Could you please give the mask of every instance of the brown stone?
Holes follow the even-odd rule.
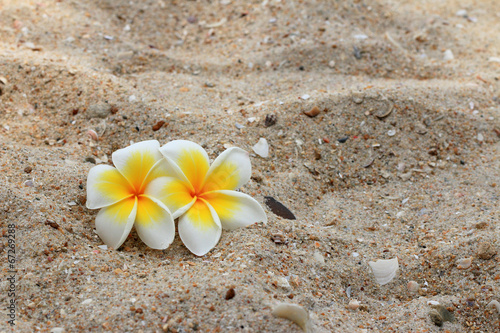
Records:
[[[316,117],[321,111],[320,110],[317,106],[314,106],[312,109],[306,112],[304,112],[304,114],[312,118],[312,117]]]
[[[496,250],[491,243],[487,242],[482,242],[481,244],[480,242],[477,252],[477,256],[481,259],[488,260],[495,256],[497,251]]]

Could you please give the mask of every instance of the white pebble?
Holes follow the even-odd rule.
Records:
[[[130,95],[132,96],[129,96],[128,100],[129,102],[133,102],[137,100],[137,97],[134,95]]]
[[[325,263],[324,257],[319,251],[315,251],[313,255],[314,258],[319,264],[324,265]]]
[[[396,130],[394,129],[392,129],[388,131],[387,134],[387,135],[392,137],[393,136],[396,134]]]
[[[497,311],[500,315],[500,303],[496,300],[494,300],[489,303],[488,302],[487,308],[494,308],[492,307],[496,308]]]
[[[419,289],[419,287],[420,287],[418,283],[414,281],[409,281],[407,285],[408,290],[412,293],[416,293]]]
[[[443,58],[445,62],[446,61],[453,60],[454,58],[454,56],[451,50],[449,50],[449,49],[445,51],[444,54]]]
[[[306,100],[310,98],[310,95],[306,94],[305,94],[301,96],[301,99]]]
[[[334,68],[336,63],[334,62],[336,61],[332,60],[329,62],[329,67]]]
[[[53,333],[61,333],[65,332],[65,329],[62,327],[56,327],[52,328],[50,332]]]
[[[484,141],[484,137],[480,132],[477,136],[477,140],[480,142],[483,142]]]
[[[82,302],[81,303],[82,305],[86,305],[91,303],[93,300],[91,299],[87,299]]]
[[[472,257],[468,257],[470,258],[464,258],[457,261],[457,268],[460,269],[466,269],[470,267],[472,263]]]
[[[359,301],[358,301],[354,299],[350,301],[347,307],[347,308],[351,310],[355,310],[359,308],[360,306],[360,305]]]

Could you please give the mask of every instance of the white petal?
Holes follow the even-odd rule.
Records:
[[[138,234],[141,239],[145,244],[154,249],[166,249],[171,244],[174,239],[175,233],[175,228],[174,221],[167,207],[160,202],[151,199],[146,196],[140,196],[138,202],[137,215],[135,223],[135,227]]]
[[[160,148],[160,152],[169,160],[174,162],[179,168],[195,189],[200,189],[209,167],[209,159],[205,150],[199,145],[193,142],[185,140],[175,140],[166,144]],[[171,176],[177,176],[176,174]]]
[[[245,194],[239,192],[227,190],[222,190],[220,191],[215,191],[202,195],[202,198],[209,202],[216,212],[221,222],[222,228],[230,230],[250,225],[257,222],[262,222],[267,223],[267,217],[261,205],[253,198]]]
[[[188,249],[197,256],[202,256],[209,252],[219,241],[221,234],[221,228],[219,219],[213,208],[208,204],[202,200],[197,200],[193,206],[183,215],[179,219],[178,227],[180,238]]]
[[[204,184],[203,189],[201,193],[218,190],[235,190],[250,180],[251,172],[251,165],[248,152],[236,147],[228,149],[218,156],[208,171]]]
[[[185,213],[194,203],[195,200],[190,193],[189,184],[173,177],[159,177],[150,182],[145,189],[145,194],[162,202],[172,213],[174,219]]]
[[[122,201],[113,205],[107,207],[100,210],[95,220],[96,232],[106,245],[115,249],[118,249],[126,239],[135,221],[137,210],[137,199],[134,197]]]
[[[163,157],[158,150],[160,146],[158,141],[154,140],[149,140],[136,143],[125,148],[115,151],[112,155],[113,163],[120,172],[139,193],[150,179],[160,176],[156,171],[154,177],[150,176],[154,169],[159,168],[164,165],[158,161],[162,161]]]
[[[368,263],[372,270],[376,280],[380,285],[384,285],[390,282],[395,277],[399,267],[398,258],[396,257],[389,260],[378,259],[376,262],[370,261]]]
[[[86,207],[92,209],[97,209],[111,205],[131,196],[133,193],[132,188],[128,182],[120,173],[116,168],[108,165],[99,165],[93,167],[89,172],[87,180],[87,198]]]

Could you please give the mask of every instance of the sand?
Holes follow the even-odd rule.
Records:
[[[272,310],[281,302],[301,305],[308,311],[313,332],[492,332],[500,329],[499,312],[486,306],[500,297],[499,236],[500,137],[500,10],[497,1],[275,1],[131,1],[125,0],[55,1],[4,0],[0,2],[0,224],[3,237],[0,246],[2,323],[0,331],[227,332],[301,332],[293,322],[272,316]],[[119,250],[105,249],[94,228],[95,211],[85,208],[87,173],[97,163],[111,163],[111,153],[134,142],[156,138],[162,144],[175,139],[188,139],[203,145],[212,160],[228,147],[238,146],[252,153],[253,179],[241,189],[264,205],[264,196],[271,196],[289,208],[298,219],[289,221],[272,213],[266,206],[269,222],[223,233],[220,243],[204,257],[196,257],[185,248],[178,237],[166,251],[150,250],[133,232]],[[398,257],[399,269],[393,281],[379,286],[367,262]],[[11,267],[16,271],[16,326],[8,325],[9,277]],[[431,302],[438,302],[456,318],[439,328],[431,319]],[[270,145],[269,158],[254,155],[251,147],[264,137]],[[9,232],[15,230],[16,263],[8,265]],[[321,112],[313,118],[303,114],[315,108]],[[419,283],[414,293],[407,288],[408,281]],[[354,299],[361,304],[356,310],[347,307]],[[471,263],[460,270],[460,260],[469,258]]]

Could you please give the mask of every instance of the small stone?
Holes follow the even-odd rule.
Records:
[[[334,60],[331,60],[328,65],[329,65],[330,68],[334,68],[336,63],[335,62]]]
[[[234,288],[229,288],[231,289],[228,289],[225,296],[225,300],[229,300],[235,297],[235,292]]]
[[[267,158],[269,155],[269,146],[266,139],[264,138],[260,138],[258,142],[252,148],[255,153],[260,156],[264,158]]]
[[[409,292],[414,293],[418,292],[419,288],[419,284],[417,282],[413,281],[409,281],[407,285],[407,288]]]
[[[480,132],[477,136],[477,137],[478,142],[482,142],[480,143],[484,142],[484,137]]]
[[[470,258],[464,258],[457,261],[457,268],[460,269],[467,269],[471,266],[472,262],[472,257],[468,257]]]
[[[356,310],[360,307],[360,303],[356,299],[352,299],[354,300],[351,300],[347,306],[348,309],[352,310]]]
[[[81,303],[82,305],[86,305],[92,303],[93,300],[91,299],[87,299],[82,302]]]
[[[500,303],[496,300],[491,301],[486,307],[489,309],[491,309],[495,308],[499,315],[500,313]]]
[[[291,289],[291,287],[287,279],[283,277],[278,277],[276,283],[277,281],[277,286],[284,289]]]
[[[50,332],[53,333],[64,333],[65,331],[66,330],[62,327],[56,327],[52,328]]]
[[[279,232],[271,235],[271,239],[274,243],[279,244],[287,244],[288,242],[287,238],[286,237],[283,233]]]
[[[487,242],[482,242],[481,244],[480,242],[477,252],[477,256],[481,259],[488,260],[492,258],[496,255],[496,250],[491,243]]]
[[[357,93],[353,93],[352,97],[352,101],[357,104],[359,104],[363,103],[364,99],[364,95],[362,93],[356,92]]]
[[[344,136],[346,137],[343,137],[339,139],[336,140],[340,143],[345,143],[349,138],[349,136]]]
[[[153,131],[158,131],[165,123],[165,121],[161,120],[159,121],[154,125],[152,127]]]
[[[24,168],[24,172],[29,174],[30,173],[32,172],[32,167],[30,166],[28,166]]]
[[[396,134],[396,130],[394,129],[392,129],[388,131],[387,134],[387,135],[391,137],[395,135]]]
[[[95,104],[88,107],[86,114],[87,118],[106,118],[111,112],[111,105],[110,105],[106,103],[103,103],[99,104]]]
[[[264,127],[269,127],[275,124],[276,124],[277,120],[277,116],[274,114],[267,114],[264,123]]]
[[[449,49],[445,51],[443,56],[443,60],[446,61],[453,60],[454,58],[454,56],[451,50],[450,51]]]
[[[88,163],[96,164],[96,161],[94,157],[90,156],[91,157],[86,157],[85,160],[85,162],[90,162]]]
[[[306,114],[307,116],[313,118],[311,117],[315,117],[321,112],[320,109],[316,106],[315,105],[312,109],[306,112],[304,112],[305,116]]]
[[[314,258],[316,262],[320,264],[320,265],[324,265],[325,263],[324,257],[319,251],[315,251],[313,255]]]

